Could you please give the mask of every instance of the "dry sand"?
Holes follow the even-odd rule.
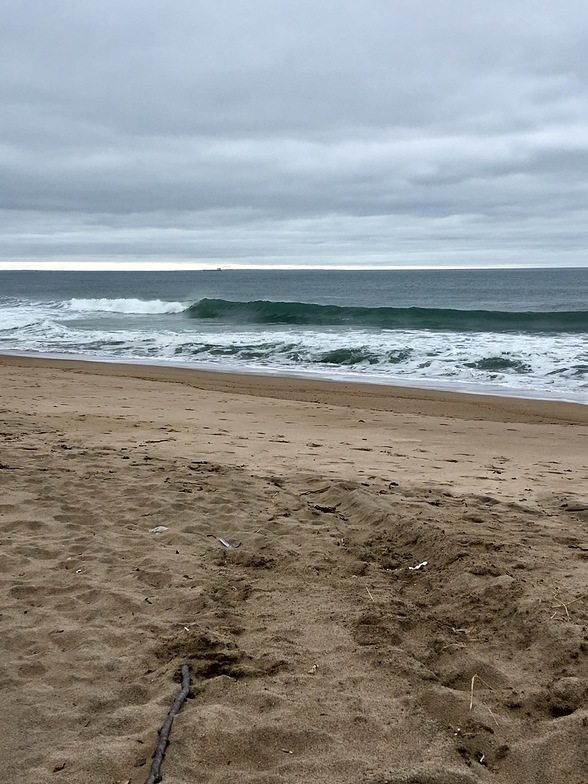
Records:
[[[181,664],[191,665],[193,695],[176,719],[162,770],[164,783],[363,784],[585,783],[588,712],[588,406],[466,396],[401,389],[197,373],[188,371],[1,357],[0,362],[0,622],[1,670],[0,757],[3,783],[138,784],[146,781],[159,730],[178,691]],[[242,542],[238,549],[226,549],[214,536]]]

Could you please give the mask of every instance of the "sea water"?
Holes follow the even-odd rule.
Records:
[[[461,391],[588,402],[588,269],[526,269],[520,270],[392,270],[383,271],[291,270],[236,270],[165,272],[0,272],[0,352],[113,361],[163,364],[212,370],[363,381]]]

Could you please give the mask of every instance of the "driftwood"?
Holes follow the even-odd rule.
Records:
[[[169,741],[169,736],[174,718],[181,709],[182,705],[190,694],[190,673],[189,666],[185,664],[181,669],[181,683],[182,687],[169,712],[165,722],[159,731],[159,743],[153,755],[153,760],[149,776],[144,784],[156,784],[161,781],[160,769]]]

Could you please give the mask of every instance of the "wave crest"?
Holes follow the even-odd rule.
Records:
[[[167,302],[160,300],[143,300],[132,298],[125,298],[111,299],[107,298],[91,299],[83,299],[73,298],[66,304],[69,311],[87,313],[96,312],[104,312],[136,314],[171,314],[183,312],[186,308],[186,304],[179,302]]]
[[[205,298],[187,307],[186,313],[192,318],[236,323],[335,326],[341,325],[360,328],[432,330],[467,332],[588,332],[588,311],[552,312],[520,312],[423,308],[351,307],[292,302],[254,301],[231,301]]]

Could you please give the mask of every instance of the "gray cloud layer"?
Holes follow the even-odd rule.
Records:
[[[588,6],[582,2],[454,0],[323,0],[311,3],[304,0],[199,0],[102,2],[79,0],[5,0],[0,6],[0,211],[3,260],[161,259],[256,264],[586,264],[588,113]]]

